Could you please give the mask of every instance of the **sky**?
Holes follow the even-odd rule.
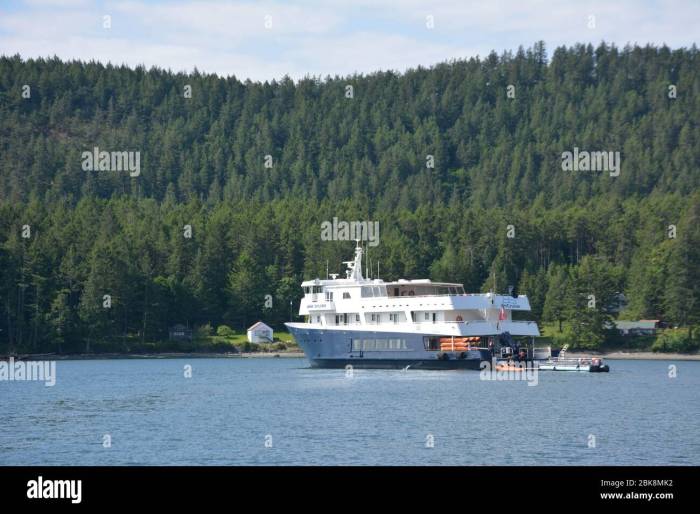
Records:
[[[535,41],[545,40],[549,56],[557,46],[579,43],[652,44],[677,48],[697,43],[700,30],[700,0],[571,0],[430,0],[293,0],[285,1],[107,0],[0,0],[0,55],[20,54],[23,58],[57,56],[65,60],[76,59],[117,64],[155,66],[176,71],[199,71],[260,81],[290,77],[347,75],[385,70],[398,71],[496,52],[530,47]]]

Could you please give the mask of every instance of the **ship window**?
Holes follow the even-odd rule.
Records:
[[[406,348],[406,340],[404,339],[394,339],[394,349],[399,350],[405,350]]]
[[[377,351],[400,350],[407,350],[406,340],[397,338],[395,339],[351,339],[351,345],[352,351]]]
[[[439,349],[440,346],[438,337],[426,336],[422,339],[424,339],[424,345],[426,350],[431,350],[435,351]]]
[[[430,315],[427,311],[424,315],[424,319],[427,321],[431,320],[430,319]]]
[[[368,286],[363,286],[361,289],[361,297],[365,298],[367,297],[371,297],[373,296],[372,291],[372,287]]]
[[[393,321],[394,323],[398,323],[399,315],[398,313],[390,313],[390,321]]]
[[[361,315],[357,314],[355,316],[355,320],[358,324],[360,321],[360,316]]]
[[[343,292],[343,299],[350,299],[350,293],[348,292]]]

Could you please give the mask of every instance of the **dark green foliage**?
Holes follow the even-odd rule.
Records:
[[[331,219],[380,221],[380,245],[368,253],[383,279],[423,277],[460,282],[471,292],[514,289],[530,296],[534,319],[572,322],[569,337],[578,346],[599,346],[607,323],[616,315],[613,298],[623,292],[629,301],[625,317],[663,319],[685,327],[700,324],[700,178],[700,67],[697,49],[589,46],[556,49],[548,62],[542,44],[530,50],[442,64],[405,73],[258,83],[198,74],[188,75],[87,63],[0,57],[0,348],[12,351],[94,351],[102,344],[127,350],[168,338],[168,327],[176,323],[212,327],[227,324],[239,332],[260,318],[277,328],[290,317],[289,301],[297,309],[302,279],[325,277],[327,261],[331,272],[342,272],[339,262],[351,256],[353,243],[320,241],[320,223]],[[574,147],[622,152],[622,174],[561,171],[561,153]],[[141,151],[141,175],[132,179],[127,173],[83,171],[80,153],[93,149]],[[31,99],[21,98],[22,85],[31,85]],[[345,98],[345,84],[354,85],[354,99]],[[677,99],[667,97],[670,83],[678,87]],[[192,99],[183,98],[183,86],[192,85]],[[515,85],[516,99],[506,97],[507,85]],[[31,238],[21,237],[24,224],[31,226]],[[265,155],[272,155],[273,168],[264,168]],[[669,238],[669,225],[677,225],[677,238]],[[435,168],[426,167],[427,155],[434,156]],[[596,307],[588,309],[587,298],[596,296]],[[104,308],[104,295],[111,296],[111,308]],[[192,237],[185,237],[185,225],[192,226]]]
[[[290,196],[311,199],[360,199],[384,209],[455,200],[482,206],[521,204],[541,199],[548,207],[601,195],[609,197],[638,197],[657,192],[690,193],[700,187],[699,166],[700,70],[697,48],[673,50],[648,46],[619,49],[603,44],[556,49],[547,65],[541,44],[527,51],[454,62],[409,71],[402,75],[386,72],[365,76],[258,83],[198,74],[189,75],[80,62],[63,63],[57,59],[22,61],[18,56],[0,58],[0,126],[3,173],[0,177],[0,200],[28,201],[33,194],[54,199],[92,195],[107,197],[126,193],[158,199],[207,198],[211,201],[266,200]],[[622,174],[614,180],[604,173],[562,173],[561,153],[576,146],[593,150],[620,150],[623,158]],[[86,172],[81,169],[80,153],[93,148],[141,151],[143,174],[136,180],[126,174]],[[23,84],[31,86],[31,98],[23,100],[21,93]],[[345,84],[354,85],[354,99],[345,98]],[[265,154],[273,156],[273,169],[264,169]],[[434,155],[435,168],[426,168],[426,155]],[[669,99],[667,87],[677,86],[677,98]],[[506,87],[515,86],[515,99],[507,98]],[[184,98],[184,85],[192,86],[192,98]]]
[[[226,325],[220,325],[217,327],[216,334],[219,336],[229,338],[227,337],[231,337],[235,335],[235,331],[228,326]]]
[[[677,330],[664,330],[658,335],[652,346],[652,351],[657,352],[682,353],[694,351],[697,351],[700,346],[699,342],[690,338],[688,331],[675,329]]]

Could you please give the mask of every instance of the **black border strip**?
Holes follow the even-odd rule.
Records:
[[[698,467],[497,467],[0,467],[0,499],[5,507],[11,505],[51,507],[60,503],[72,507],[138,507],[146,504],[162,507],[200,506],[214,504],[240,509],[244,507],[241,499],[258,499],[263,505],[273,501],[282,504],[312,504],[322,498],[335,499],[338,505],[367,505],[382,501],[393,506],[404,504],[411,506],[418,500],[451,499],[513,507],[517,505],[544,506],[553,502],[573,508],[588,505],[636,505],[647,504],[656,508],[690,502],[697,496],[692,489],[698,475]],[[74,506],[68,499],[27,499],[27,483],[40,477],[47,479],[82,481],[82,502]],[[669,493],[673,493],[673,499],[603,499],[600,493]],[[603,484],[603,480],[620,484],[616,487]],[[255,509],[255,504],[245,507]]]

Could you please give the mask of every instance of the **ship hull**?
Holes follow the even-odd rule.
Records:
[[[464,359],[454,358],[448,360],[430,359],[378,359],[356,358],[350,359],[332,358],[330,359],[309,359],[312,368],[346,368],[350,367],[358,369],[395,369],[450,370],[461,369],[480,370],[481,358]]]
[[[489,352],[482,349],[472,349],[464,351],[442,351],[427,348],[425,337],[446,337],[440,334],[427,334],[419,333],[313,328],[306,324],[288,323],[287,327],[297,343],[302,348],[312,367],[321,368],[345,368],[349,366],[360,369],[413,369],[436,370],[467,369],[478,370],[483,360],[490,360]],[[382,349],[363,350],[367,345],[362,346],[365,341],[377,341],[377,346],[382,343]],[[391,349],[385,347],[390,344]]]

